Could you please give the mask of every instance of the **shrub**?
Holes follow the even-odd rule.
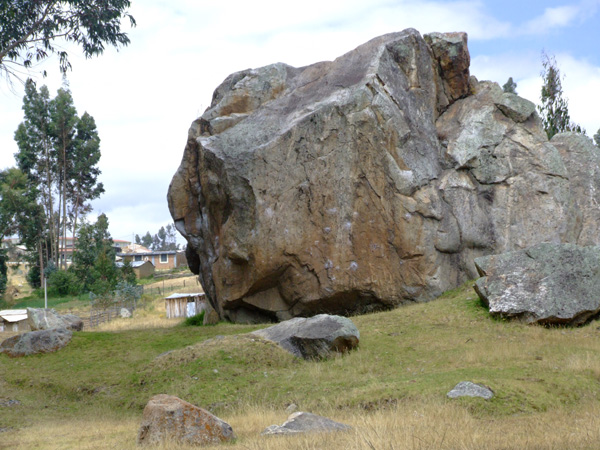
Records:
[[[69,271],[61,270],[55,270],[50,273],[48,280],[48,286],[51,292],[59,296],[78,295],[81,289],[81,285],[75,274]]]
[[[202,326],[204,318],[205,312],[204,310],[200,312],[200,313],[190,317],[186,318],[184,322],[183,323],[184,326]]]

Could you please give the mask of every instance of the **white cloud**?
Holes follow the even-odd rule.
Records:
[[[130,31],[131,44],[118,52],[109,47],[100,58],[85,60],[77,48],[70,52],[74,70],[69,75],[70,85],[79,114],[87,110],[96,120],[102,142],[101,177],[108,192],[93,205],[108,215],[112,234],[116,237],[156,230],[171,220],[166,206],[166,189],[181,160],[190,123],[210,104],[213,90],[232,72],[280,61],[296,66],[332,59],[379,35],[412,27],[423,33],[435,31],[467,31],[472,42],[491,43],[494,39],[510,37],[516,33],[515,25],[491,16],[483,0],[448,1],[386,0],[307,0],[301,4],[270,0],[214,2],[205,0],[146,0],[132,3],[131,11],[139,25]],[[488,57],[473,55],[472,72],[481,79],[489,78],[502,83],[511,75],[517,79],[520,93],[529,92],[529,79],[539,78],[539,54],[513,53]],[[22,90],[15,95],[0,86],[0,168],[14,164],[12,154],[17,151],[12,135],[22,118],[21,104]],[[593,95],[588,92],[582,93],[569,83],[572,79],[596,91],[594,68],[581,65],[562,69],[567,75],[565,90],[569,98],[574,120],[587,115],[586,120],[591,123],[594,117],[583,103]],[[578,12],[546,10],[542,15],[558,28],[581,18],[581,3],[574,7]],[[52,95],[60,85],[56,59],[41,66],[49,71],[49,78],[37,80],[39,84],[48,84]],[[528,26],[534,30],[535,18]]]

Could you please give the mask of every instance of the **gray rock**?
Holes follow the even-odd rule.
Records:
[[[295,412],[288,417],[288,420],[281,425],[271,425],[264,430],[260,435],[284,435],[301,433],[318,432],[349,431],[352,427],[315,414],[304,412]]]
[[[60,328],[65,328],[74,331],[81,331],[83,328],[83,322],[79,317],[72,314],[60,315],[53,309],[45,309],[27,308],[28,322],[33,331],[40,330],[46,330]]]
[[[524,250],[477,258],[475,263],[481,276],[475,283],[475,289],[481,299],[489,308],[490,314],[508,318],[515,318],[529,323],[578,325],[583,324],[600,313],[600,247],[581,247],[571,244],[561,244],[543,243]]]
[[[534,103],[518,96],[518,95],[511,93],[503,93],[501,99],[494,104],[508,117],[518,123],[524,122],[534,114],[536,110]]]
[[[496,83],[477,81],[469,72],[467,37],[465,33],[434,33],[423,36],[411,29],[378,37],[331,61],[295,68],[281,63],[231,74],[216,90],[210,107],[191,126],[181,164],[173,179],[168,193],[169,207],[177,228],[189,242],[186,251],[191,270],[198,274],[207,297],[219,318],[248,323],[280,321],[322,313],[346,315],[384,309],[416,301],[425,301],[476,276],[474,257],[521,249],[543,242],[600,242],[598,208],[592,188],[598,180],[583,186],[583,180],[597,180],[598,161],[593,159],[586,142],[572,138],[549,142],[530,101],[504,93]],[[589,165],[573,165],[581,152],[588,154]]]
[[[469,397],[479,397],[483,398],[487,400],[491,399],[494,395],[493,391],[489,388],[483,385],[474,383],[468,381],[464,381],[457,384],[452,390],[447,393],[447,397],[452,398],[456,398],[468,396]]]
[[[345,317],[322,314],[309,318],[296,318],[285,321],[271,327],[255,331],[250,334],[275,342],[295,356],[309,360],[327,358],[336,352],[341,353],[349,351],[357,347],[359,342],[360,334],[353,322]]]
[[[132,314],[130,310],[126,308],[121,308],[119,315],[122,318],[131,318],[132,316]]]
[[[232,441],[236,437],[230,425],[207,411],[174,396],[161,394],[152,397],[144,409],[142,423],[139,430],[137,440],[139,445],[146,445],[167,444],[171,442],[188,445],[208,445]]]
[[[40,353],[50,353],[58,351],[67,345],[71,340],[72,336],[72,332],[63,328],[57,328],[59,329],[41,330],[29,332],[14,336],[3,341],[0,345],[0,353],[4,353],[11,357],[18,357],[27,356]]]

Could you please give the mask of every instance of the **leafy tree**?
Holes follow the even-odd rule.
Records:
[[[600,147],[600,128],[593,137],[595,142],[596,146]]]
[[[4,73],[6,77],[15,76],[15,68],[21,66],[29,70],[34,63],[41,61],[53,54],[58,55],[60,70],[64,73],[71,68],[68,52],[62,47],[55,44],[58,39],[78,44],[87,58],[101,54],[107,45],[116,47],[128,45],[130,41],[126,33],[121,30],[121,19],[128,18],[131,26],[135,26],[135,19],[126,11],[130,6],[130,0],[14,0],[10,1],[2,0],[0,6],[0,73]]]
[[[546,53],[542,53],[542,60],[543,70],[541,73],[543,80],[543,85],[541,91],[541,105],[538,105],[538,110],[540,114],[544,128],[549,140],[556,134],[568,131],[585,132],[580,126],[572,122],[569,115],[567,99],[563,97],[563,93],[560,72],[554,57],[549,57]]]
[[[502,86],[505,93],[510,93],[517,94],[516,87],[517,89],[517,83],[513,81],[513,77],[509,77],[508,81]]]
[[[147,248],[151,248],[153,243],[153,239],[151,234],[148,231],[141,239],[141,245],[142,245]]]
[[[24,119],[16,131],[15,136],[19,150],[16,155],[17,165],[27,177],[30,191],[37,194],[36,201],[44,211],[36,215],[37,244],[28,241],[27,248],[32,249],[38,247],[40,273],[44,273],[44,267],[49,259],[66,268],[66,261],[60,261],[59,236],[63,237],[62,242],[66,242],[67,230],[71,229],[72,235],[76,235],[78,218],[91,210],[89,201],[98,197],[104,190],[102,183],[97,183],[100,171],[97,167],[100,157],[100,142],[93,117],[86,113],[78,118],[71,93],[66,86],[58,90],[57,96],[51,100],[47,88],[43,86],[38,90],[34,82],[28,79],[25,88],[26,93],[23,101]]]
[[[104,295],[112,290],[118,280],[118,271],[115,264],[115,254],[112,237],[108,231],[108,219],[105,214],[100,214],[95,224],[83,224],[79,229],[71,269],[80,281],[84,290],[93,292],[99,295]]]
[[[7,285],[7,257],[5,249],[0,249],[0,298],[4,295]]]

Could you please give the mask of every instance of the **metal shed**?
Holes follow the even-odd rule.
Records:
[[[30,331],[31,329],[27,319],[28,319],[27,310],[25,309],[17,309],[13,310],[0,310],[0,332],[5,331]]]
[[[166,318],[190,317],[199,313],[203,310],[205,310],[206,302],[204,299],[205,295],[204,293],[175,293],[165,298]]]

